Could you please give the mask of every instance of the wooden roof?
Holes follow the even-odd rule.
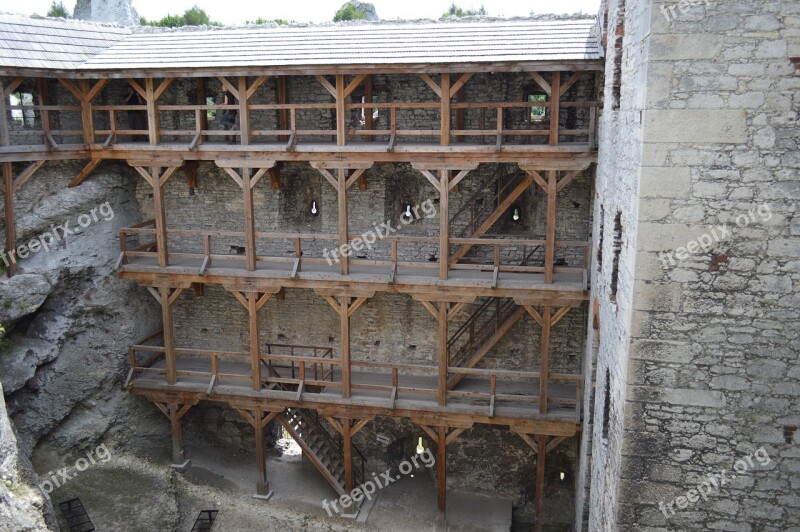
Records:
[[[241,69],[264,68],[268,69],[333,68],[346,66],[399,67],[406,65],[483,65],[539,62],[560,63],[598,60],[601,56],[594,20],[542,20],[526,19],[461,22],[420,22],[277,27],[252,26],[232,28],[183,28],[171,30],[120,27],[57,19],[32,18],[14,15],[0,15],[0,69],[50,69],[84,74],[88,72],[137,72]]]

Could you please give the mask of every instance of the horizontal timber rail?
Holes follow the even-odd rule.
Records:
[[[427,279],[438,282],[439,263],[434,260],[438,252],[438,237],[416,236],[389,236],[366,245],[361,236],[349,235],[353,252],[349,258],[351,272],[343,277],[338,271],[339,250],[338,235],[319,233],[274,233],[256,232],[256,270],[246,271],[245,232],[169,229],[167,233],[168,267],[162,271],[192,272],[201,277],[217,275],[256,277],[291,280],[337,280],[359,279],[378,284],[396,284],[406,279]],[[486,238],[453,238],[450,242],[453,249],[463,245],[470,245],[473,253],[449,265],[449,283],[456,286],[460,283],[493,288],[509,283],[522,288],[531,288],[544,283],[544,253],[540,252],[535,265],[528,249],[544,249],[546,241],[541,240],[506,237]],[[153,221],[120,230],[120,252],[119,263],[123,271],[137,271],[140,267],[150,271],[158,265],[158,246]],[[555,241],[556,256],[561,262],[554,267],[555,281],[544,285],[554,287],[565,282],[585,290],[587,279],[590,243],[585,241]]]
[[[539,419],[539,381],[542,373],[507,370],[448,367],[448,374],[465,376],[457,386],[446,393],[447,404],[441,407],[437,402],[437,367],[417,364],[397,364],[362,361],[350,361],[351,381],[350,398],[344,399],[341,359],[332,358],[332,349],[324,347],[265,344],[264,350],[273,352],[260,355],[262,366],[261,390],[255,391],[251,389],[250,357],[249,353],[175,348],[178,378],[175,385],[167,385],[164,347],[137,344],[130,348],[131,371],[126,386],[134,392],[160,391],[187,394],[193,393],[212,401],[216,395],[250,398],[255,397],[264,402],[315,408],[327,405],[370,406],[392,415],[399,410],[416,410],[428,412],[481,415],[487,419]],[[548,417],[577,424],[580,420],[583,376],[574,374],[548,373]],[[273,351],[304,353],[301,355],[277,354]]]

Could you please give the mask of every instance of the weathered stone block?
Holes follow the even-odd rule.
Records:
[[[713,143],[745,143],[748,138],[747,123],[744,111],[736,110],[692,110],[646,110],[645,115],[645,137],[648,142],[669,143],[694,143],[698,144]]]

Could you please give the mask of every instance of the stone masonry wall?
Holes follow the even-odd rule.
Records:
[[[628,132],[632,151],[642,156],[610,183],[604,165],[615,152],[605,140],[623,132],[603,119],[598,184],[611,195],[638,198],[638,220],[623,215],[623,227],[634,234],[622,253],[631,268],[620,279],[620,290],[633,290],[632,308],[619,309],[631,341],[614,339],[618,352],[612,355],[603,350],[612,316],[601,286],[592,284],[601,301],[601,343],[597,385],[590,530],[792,530],[800,527],[800,436],[800,366],[797,361],[800,308],[797,291],[800,244],[797,216],[798,184],[797,106],[800,78],[787,58],[800,55],[800,5],[792,1],[687,2],[627,0],[621,113],[643,117]],[[613,365],[609,441],[598,437],[604,397],[603,368]],[[609,241],[610,206],[605,203],[605,246]],[[635,93],[644,98],[625,99]]]

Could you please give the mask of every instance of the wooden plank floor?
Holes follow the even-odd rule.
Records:
[[[507,382],[498,380],[496,390],[498,394],[518,395],[528,397],[525,402],[496,400],[495,405],[495,414],[513,418],[529,419],[538,415],[538,382],[533,380]],[[430,391],[431,393],[399,392],[396,398],[398,407],[411,405],[422,411],[440,411],[436,393],[437,375],[410,375],[400,373],[398,382],[399,388],[411,388]],[[390,391],[358,389],[358,385],[378,385],[391,387],[391,373],[351,371],[352,399],[356,403],[385,407],[390,400]],[[248,397],[252,394],[249,362],[222,360],[219,364],[219,373],[238,377],[223,376],[218,379],[216,386],[228,395],[235,395],[237,390]],[[175,391],[202,390],[204,396],[210,380],[210,363],[208,359],[192,357],[177,357],[177,371],[209,372],[209,376],[197,375],[188,376],[179,375]],[[475,398],[449,397],[446,409],[455,413],[479,412],[485,415],[489,412],[489,399]],[[548,388],[551,400],[573,400],[576,396],[576,384],[551,383]],[[136,377],[132,384],[133,389],[146,389],[155,385],[160,391],[165,383],[164,374],[146,373]],[[489,380],[466,377],[455,387],[454,391],[467,392],[489,392]],[[570,405],[551,405],[547,417],[575,422],[575,408]],[[324,403],[326,399],[341,401],[341,390],[337,387],[328,387],[318,392],[304,392],[305,396],[313,395],[315,399]],[[291,370],[275,366],[283,378],[291,378]],[[151,367],[163,370],[166,362],[161,359]],[[334,377],[335,381],[342,381],[338,372]],[[311,379],[311,372],[307,372],[307,378]]]
[[[493,272],[487,267],[487,271],[473,270],[450,270],[448,280],[440,281],[438,268],[409,267],[399,264],[394,283],[415,285],[492,288]],[[339,264],[303,263],[296,278],[311,281],[353,281],[384,284],[389,281],[390,266],[361,265],[352,260],[350,267],[350,274],[346,276],[339,274]],[[581,293],[585,290],[581,273],[555,273],[553,284],[545,284],[544,274],[521,272],[499,272],[496,288],[528,290],[537,288]],[[282,279],[288,279],[294,265],[290,262],[258,261],[255,271],[246,271],[244,260],[230,259],[215,259],[205,273],[206,276],[221,276]],[[127,264],[120,268],[120,272],[198,274],[203,261],[199,258],[170,258],[170,265],[166,268],[159,268],[157,260],[157,255],[144,257],[130,257]]]

